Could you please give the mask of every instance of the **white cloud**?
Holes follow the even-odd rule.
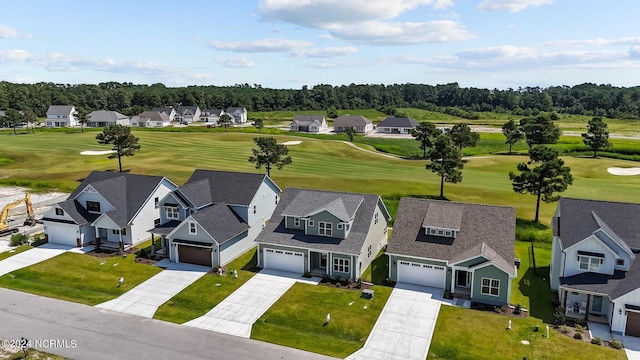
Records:
[[[251,68],[255,66],[253,62],[243,56],[236,56],[238,57],[219,58],[215,61],[226,67],[231,68]]]
[[[20,34],[17,29],[10,27],[6,25],[0,24],[0,38],[16,38],[20,36]]]
[[[358,43],[362,43],[380,45],[407,45],[427,43],[457,41],[473,39],[475,36],[462,27],[459,23],[449,20],[436,20],[432,21],[419,23],[391,23],[387,22],[373,21],[352,25],[335,25],[330,28],[331,35]]]
[[[9,62],[22,62],[33,58],[34,55],[24,50],[17,49],[15,50],[0,50],[0,63]]]
[[[222,50],[236,52],[252,53],[265,52],[290,52],[302,47],[310,46],[313,43],[305,41],[290,40],[284,39],[262,39],[262,40],[231,42],[212,41],[208,43],[209,46],[217,50]]]
[[[600,38],[596,39],[570,40],[564,40],[549,42],[548,44],[552,46],[598,46],[621,45],[640,45],[640,37],[624,37],[626,38],[612,39],[604,39]]]
[[[536,7],[544,5],[549,5],[554,4],[554,0],[483,0],[478,6],[479,11],[489,11],[506,10],[513,13],[532,7]]]
[[[317,58],[330,58],[347,56],[355,53],[359,50],[354,47],[328,47],[322,48],[301,49],[290,52],[294,56],[300,57]]]
[[[444,9],[454,4],[451,0],[331,0],[260,0],[258,7],[263,19],[291,23],[307,27],[314,27],[323,28],[328,25],[341,23],[346,24],[382,19],[392,19],[407,11],[415,9],[420,6],[428,5],[436,9]]]

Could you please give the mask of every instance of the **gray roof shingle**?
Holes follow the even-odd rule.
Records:
[[[333,127],[363,127],[367,125],[372,123],[372,121],[363,116],[342,115],[335,119],[333,123]]]
[[[560,282],[561,286],[571,289],[608,294],[611,300],[616,299],[630,292],[640,288],[640,261],[636,260],[632,260],[629,271],[622,271],[616,270],[613,275],[603,274],[590,272],[586,272],[567,277],[561,277]]]
[[[445,202],[433,202],[427,209],[422,226],[425,227],[432,227],[459,230],[460,228],[464,210],[464,205],[459,203]]]
[[[184,198],[191,202],[196,208],[200,208],[204,206],[209,205],[213,203],[211,193],[211,187],[208,178],[203,178],[203,179],[189,183],[187,183],[177,189],[177,191],[183,194],[183,198]]]
[[[383,127],[387,127],[408,128],[414,128],[418,125],[417,121],[411,118],[402,118],[392,117],[388,117],[378,124],[378,128]]]
[[[294,115],[294,118],[293,123],[294,123],[300,126],[308,126],[314,123],[321,125],[325,119],[326,118],[322,115]]]
[[[256,239],[255,242],[279,245],[284,245],[294,247],[337,252],[356,255],[360,253],[369,230],[375,209],[382,201],[378,195],[335,192],[294,188],[287,188],[282,194],[281,200],[277,206],[269,223]],[[352,227],[346,239],[342,239],[320,236],[306,235],[303,230],[285,229],[284,224],[284,212],[294,200],[326,198],[327,197],[361,198],[362,202],[355,212]],[[312,205],[308,208],[317,207],[317,203]],[[320,204],[327,203],[321,200]],[[351,202],[342,200],[347,204]]]
[[[115,122],[119,120],[125,119],[129,119],[127,116],[116,111],[97,110],[92,112],[87,115],[90,121],[95,122]]]
[[[195,115],[196,111],[198,110],[198,106],[179,106],[176,110],[177,114],[184,116],[185,115]]]
[[[66,115],[70,114],[74,107],[75,106],[65,105],[50,105],[48,109],[46,114],[49,115]]]
[[[193,183],[204,179],[208,179],[210,196],[211,203],[225,203],[233,205],[249,205],[263,181],[267,176],[263,174],[246,173],[197,169],[181,188]],[[188,198],[193,203],[202,203],[202,200]],[[202,188],[198,187],[198,194],[201,194]]]
[[[70,198],[66,200],[57,204],[61,208],[74,220],[77,225],[83,225],[92,222],[99,217],[99,214],[90,213],[77,201]]]
[[[196,221],[220,244],[222,244],[250,228],[248,224],[247,224],[232,211],[227,204],[221,203],[204,210],[193,214],[190,216]]]
[[[513,271],[514,257],[515,228],[516,222],[515,209],[511,207],[463,203],[449,203],[449,205],[462,207],[462,216],[460,220],[460,229],[455,239],[450,238],[426,235],[422,225],[431,206],[441,207],[444,201],[409,198],[402,198],[399,205],[393,230],[386,253],[449,261],[460,260],[457,255],[466,254],[470,257],[475,254],[484,255],[495,260],[495,264]],[[497,260],[496,256],[502,258]]]
[[[287,216],[305,217],[319,212],[325,210],[329,212],[343,221],[350,221],[365,198],[360,194],[339,193],[329,192],[317,192],[305,191],[298,194],[284,210],[282,215]]]
[[[154,111],[146,111],[138,115],[140,121],[149,121],[147,120],[156,121],[163,121],[161,122],[169,121],[169,116],[168,114],[164,112]]]

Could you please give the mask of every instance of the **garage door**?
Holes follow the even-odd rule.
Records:
[[[67,226],[60,224],[46,224],[46,233],[48,237],[48,241],[51,243],[67,245],[73,246],[77,246],[77,227],[73,226]]]
[[[264,251],[264,268],[300,273],[304,273],[304,258],[303,253],[265,248]]]
[[[446,277],[445,267],[432,265],[403,261],[398,261],[398,282],[410,283],[425,286],[440,288],[444,288]]]
[[[627,312],[627,321],[625,335],[629,336],[640,337],[640,313],[631,312]]]
[[[178,250],[178,258],[180,263],[186,263],[207,266],[212,268],[212,263],[211,248],[206,248],[198,247],[183,245],[179,245]]]

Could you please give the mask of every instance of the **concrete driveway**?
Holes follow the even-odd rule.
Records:
[[[115,299],[96,305],[98,308],[150,318],[152,318],[159,306],[167,301],[211,270],[209,267],[187,264],[180,264],[172,263],[164,270]]]
[[[0,276],[35,264],[47,260],[63,253],[71,249],[71,246],[47,243],[38,247],[28,250],[0,261]]]
[[[424,360],[427,356],[433,332],[440,308],[443,290],[410,284],[398,283],[391,294],[363,348],[351,355],[346,359],[378,359],[382,360],[391,359],[409,359]]]
[[[254,276],[205,315],[185,323],[185,325],[246,338],[250,337],[252,325],[296,282],[316,284],[321,280],[316,278],[306,279],[297,274],[273,270],[263,270]]]
[[[621,341],[623,344],[628,360],[640,360],[640,338],[628,336],[624,336]]]

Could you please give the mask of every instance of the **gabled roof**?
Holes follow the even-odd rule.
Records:
[[[201,225],[204,230],[208,233],[220,244],[222,244],[250,228],[248,224],[246,223],[231,210],[228,205],[224,203],[220,203],[204,210],[191,215],[191,217]]]
[[[233,205],[249,205],[263,181],[267,178],[272,182],[272,180],[263,174],[234,172],[196,169],[192,175],[182,187],[208,178],[210,201],[213,203],[225,203]],[[200,194],[203,189],[202,185],[194,186],[193,191]],[[188,199],[193,203],[201,203],[204,201],[190,198]]]
[[[234,111],[246,112],[246,108],[244,107],[228,107],[226,110],[227,113],[236,112]]]
[[[600,228],[610,236],[623,247],[636,250],[640,250],[640,204],[568,198],[561,198],[558,205],[560,217],[557,223],[558,229],[555,229],[561,240],[561,245],[563,249],[570,247],[590,236]],[[611,233],[602,227],[603,225],[609,229]]]
[[[422,226],[425,227],[431,227],[458,230],[460,229],[464,210],[464,205],[459,203],[440,201],[438,202],[433,202],[427,209]]]
[[[571,276],[560,278],[560,285],[566,288],[590,292],[594,292],[602,294],[608,294],[610,299],[614,300],[620,297],[640,288],[640,261],[633,259],[628,272],[617,270],[612,275],[590,272],[586,272]]]
[[[608,237],[612,240],[626,252],[632,257],[635,257],[632,251],[626,243],[599,217],[596,213],[592,211],[592,215],[594,220],[601,230],[608,235]],[[598,231],[596,229],[595,235],[600,238],[598,235]],[[606,244],[606,240],[601,238],[602,239]]]
[[[314,123],[320,125],[325,121],[325,117],[322,115],[294,115],[294,118],[293,123],[297,124],[300,126],[308,126]]]
[[[99,214],[94,214],[90,213],[77,201],[70,198],[66,200],[57,204],[60,208],[64,210],[78,225],[82,225],[93,222],[95,220],[99,217]]]
[[[217,117],[221,116],[224,112],[224,110],[220,109],[205,109],[201,110],[201,115],[206,116],[217,116]]]
[[[356,212],[364,199],[364,195],[360,194],[345,193],[321,191],[304,191],[298,193],[282,213],[283,216],[306,217],[316,214],[323,211],[327,211],[343,221],[348,222],[354,217]]]
[[[481,257],[491,262],[498,267],[504,271],[516,277],[515,268],[515,264],[507,262],[504,258],[502,258],[499,254],[483,241],[483,242],[478,244],[464,252],[460,253],[450,260],[450,264],[458,263],[472,258]],[[477,264],[473,266],[481,265]]]
[[[69,199],[75,199],[89,184],[107,201],[114,207],[114,210],[105,213],[118,225],[123,228],[126,227],[155,189],[164,178],[160,176],[141,175],[125,173],[107,172],[99,172],[95,171],[90,174],[70,196]]]
[[[92,112],[87,115],[90,121],[97,122],[115,122],[119,120],[125,119],[129,119],[127,116],[116,111],[97,110]]]
[[[195,114],[199,108],[198,106],[179,106],[176,111],[178,115],[195,115]]]
[[[333,123],[334,127],[363,127],[369,124],[372,124],[371,120],[368,119],[363,116],[342,115],[335,119]]]
[[[461,206],[463,210],[460,220],[460,226],[455,238],[450,238],[426,235],[422,225],[432,205],[437,209],[441,208],[444,201],[409,198],[402,198],[399,204],[393,231],[387,247],[387,253],[392,254],[449,261],[459,261],[458,255],[465,254],[470,257],[474,254],[484,254],[494,259],[498,256],[503,260],[496,260],[496,265],[501,264],[509,270],[514,262],[514,250],[516,217],[514,208],[501,206],[464,203],[449,203],[453,206]],[[489,253],[493,251],[495,255]]]
[[[46,114],[49,115],[69,115],[72,111],[74,108],[74,106],[62,105],[50,105],[48,109]]]
[[[172,107],[155,107],[157,108],[152,108],[151,112],[152,111],[163,112],[170,116],[171,112],[175,112],[175,109]]]
[[[177,189],[181,194],[197,208],[212,204],[211,188],[209,179],[205,178],[200,180],[185,184]]]
[[[146,111],[140,114],[139,115],[139,121],[160,121],[165,122],[170,121],[168,114],[164,112],[154,111]]]
[[[418,122],[412,118],[402,118],[392,117],[388,117],[378,124],[378,128],[383,127],[387,127],[408,128],[414,128],[418,126]]]
[[[330,251],[358,255],[362,249],[371,225],[376,207],[381,206],[386,217],[388,213],[379,195],[349,193],[293,188],[287,188],[282,194],[281,199],[276,208],[271,219],[265,228],[258,236],[255,241],[259,243],[264,243],[294,247]],[[362,203],[356,209],[353,222],[347,238],[341,239],[323,236],[306,235],[303,230],[286,229],[284,225],[284,211],[296,200],[307,199],[311,202],[309,209],[327,204],[326,200],[315,201],[316,199],[339,198],[350,198],[353,197],[362,199]],[[345,201],[346,209],[352,208],[349,201]]]

